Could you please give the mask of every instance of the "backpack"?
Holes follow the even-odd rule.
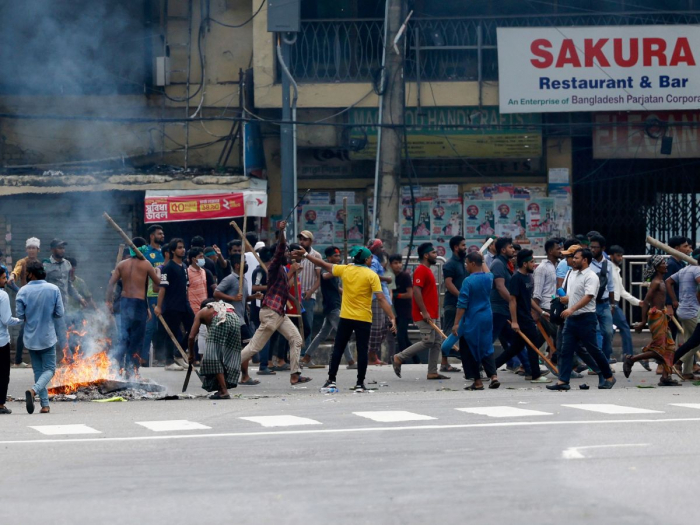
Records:
[[[596,303],[600,302],[603,298],[604,294],[607,294],[608,274],[607,267],[608,269],[608,261],[606,258],[603,262],[600,273],[598,275],[599,281],[600,283],[598,293],[596,297]]]

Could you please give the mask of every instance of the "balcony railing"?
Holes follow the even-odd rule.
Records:
[[[700,24],[700,11],[684,12],[634,12],[599,14],[493,17],[412,18],[406,33],[406,80],[439,81],[497,80],[498,68],[496,45],[496,28],[501,27],[543,27],[690,24]],[[337,83],[342,82],[367,82],[372,80],[381,65],[384,32],[382,19],[323,19],[303,21],[296,44],[292,46],[291,65],[292,73],[299,82]]]

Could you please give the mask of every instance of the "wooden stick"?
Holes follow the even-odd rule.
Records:
[[[444,340],[448,338],[436,324],[435,324],[432,320],[428,322],[429,325],[441,335]],[[455,344],[452,348],[456,350],[458,352],[460,351],[459,347]]]
[[[521,330],[517,332],[520,336],[532,350],[536,352],[553,372],[558,376],[559,372],[557,368],[551,361],[548,357],[541,352],[539,348],[537,348]],[[511,324],[511,321],[507,321]]]
[[[479,253],[483,254],[489,247],[494,241],[492,238],[489,238],[482,246],[479,250]]]
[[[546,341],[552,351],[553,356],[556,352],[556,348],[553,341],[550,337],[549,335],[542,324],[541,321],[537,321],[537,325],[540,332],[542,334]]]
[[[162,315],[158,315],[158,318],[177,349],[185,362],[189,362],[188,356],[182,348],[180,344],[175,337],[170,328],[167,324]],[[197,372],[198,377],[201,379],[199,372]]]
[[[240,234],[241,238],[242,249],[242,253],[240,265],[239,278],[239,287],[238,294],[242,295],[243,281],[245,271],[245,255],[247,246],[246,239],[245,235],[247,226],[247,212],[245,204],[245,200],[243,204],[244,209],[243,230]]]
[[[672,321],[676,326],[679,331],[682,335],[685,335],[684,328],[683,330],[682,326],[674,315],[671,315],[670,317]]]
[[[113,220],[105,211],[103,216],[107,221],[110,226],[122,237],[126,244],[128,246],[136,253],[136,257],[143,260],[146,260],[145,255],[136,248],[131,239],[126,234]]]
[[[257,253],[250,244],[242,233],[240,228],[234,220],[229,224],[238,232],[242,239],[248,251],[252,253],[260,265],[267,274],[268,272],[267,267],[262,261]]]
[[[344,249],[344,264],[348,264],[348,248],[347,225],[347,197],[343,197],[343,227]]]
[[[698,265],[698,261],[691,257],[679,251],[674,249],[667,245],[649,236],[646,237],[646,242],[652,246],[665,252],[671,255],[692,265]]]
[[[115,267],[122,261],[123,257],[124,250],[125,248],[125,244],[120,244],[119,246],[117,258],[116,262]]]

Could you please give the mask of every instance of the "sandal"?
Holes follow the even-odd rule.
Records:
[[[216,400],[227,399],[231,399],[231,398],[230,394],[222,395],[219,393],[217,392],[209,396],[209,399]]]
[[[658,386],[681,386],[681,385],[678,381],[671,379],[661,379],[659,383],[658,382]]]
[[[298,380],[295,382],[290,382],[292,386],[299,384],[311,382],[312,378],[306,377],[299,375]]]
[[[49,406],[45,406],[40,409],[40,413],[45,414],[50,413],[50,408]]]
[[[401,370],[402,362],[396,358],[395,358],[392,363],[393,369],[395,373],[398,378],[401,378]]]
[[[451,377],[440,375],[442,374],[437,374],[437,376],[435,377],[427,377],[428,380],[449,380],[450,378]]]
[[[483,391],[484,389],[483,384],[481,387],[477,387],[473,384],[465,387],[464,386],[464,390],[471,391]]]
[[[265,370],[260,370],[255,374],[260,375],[276,375],[276,372],[270,369],[263,369]]]
[[[634,362],[633,364],[632,360],[632,356],[627,355],[629,356],[625,356],[623,366],[623,372],[625,377],[628,378],[630,376]]]
[[[492,380],[488,388],[491,389],[497,389],[501,386],[500,382],[496,379],[497,380]]]
[[[441,366],[440,371],[441,372],[445,372],[452,373],[461,372],[461,369],[459,368],[454,367],[450,365],[446,365],[448,366]]]
[[[251,378],[250,377],[247,381],[238,383],[239,385],[250,386],[255,386],[261,383],[259,382],[261,381]]]
[[[284,365],[271,367],[270,370],[275,371],[289,371],[291,367],[290,367],[289,363],[285,363]]]

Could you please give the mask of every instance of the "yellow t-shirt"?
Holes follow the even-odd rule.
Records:
[[[372,298],[375,293],[381,293],[382,289],[378,275],[366,266],[346,265],[333,265],[333,276],[338,277],[342,279],[343,290],[340,317],[343,318],[367,322],[372,323]]]

